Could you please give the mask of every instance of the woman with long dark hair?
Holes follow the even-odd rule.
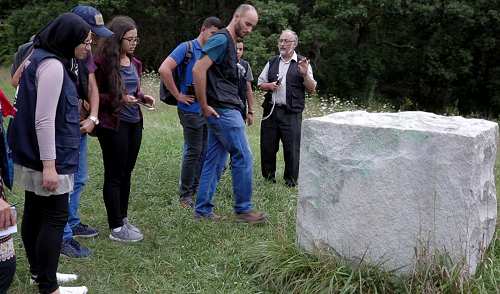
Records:
[[[87,293],[87,287],[58,287],[56,273],[62,240],[63,230],[68,218],[68,193],[73,190],[73,178],[78,162],[78,150],[80,133],[78,103],[77,76],[78,68],[74,58],[85,59],[90,49],[91,39],[90,26],[77,15],[70,13],[65,13],[56,18],[38,33],[34,40],[34,51],[25,64],[25,68],[21,76],[16,103],[17,113],[9,128],[8,136],[15,165],[15,182],[25,189],[25,200],[21,234],[32,277],[39,287],[40,293]]]
[[[105,174],[104,173],[103,196],[107,212],[109,227],[111,231],[109,237],[113,240],[123,242],[135,242],[143,239],[143,235],[140,230],[128,221],[128,208],[130,193],[131,174],[134,168],[141,144],[143,123],[143,119],[139,104],[140,103],[154,107],[155,102],[154,98],[141,92],[140,83],[142,68],[141,62],[132,55],[139,41],[136,23],[128,16],[118,16],[113,18],[107,27],[114,32],[113,36],[100,42],[98,46],[95,60],[97,67],[95,74],[100,93],[99,118],[100,122],[97,134],[102,151]]]

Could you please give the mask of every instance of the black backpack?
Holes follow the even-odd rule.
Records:
[[[185,72],[187,65],[192,57],[193,53],[192,45],[192,41],[187,41],[187,49],[182,63],[178,65],[178,67],[173,72],[173,78],[176,86],[180,91],[180,83],[184,80],[185,76]],[[166,87],[163,81],[160,78],[160,91],[159,96],[161,101],[169,105],[177,105],[177,100],[170,92]]]

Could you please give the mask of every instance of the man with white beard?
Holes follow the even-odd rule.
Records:
[[[283,30],[278,41],[279,55],[272,57],[265,66],[258,79],[258,85],[261,90],[267,91],[263,105],[264,111],[261,126],[260,148],[261,152],[261,170],[264,178],[275,183],[276,155],[279,149],[279,141],[281,140],[283,145],[285,166],[284,179],[287,186],[292,187],[296,186],[298,180],[302,115],[305,102],[305,91],[314,92],[317,84],[314,79],[312,69],[308,59],[296,53],[295,49],[298,44],[298,36],[293,30]]]

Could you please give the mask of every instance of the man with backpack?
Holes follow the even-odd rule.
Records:
[[[178,114],[183,130],[184,142],[179,191],[180,197],[180,203],[183,208],[193,208],[193,198],[196,193],[198,188],[200,175],[206,151],[207,139],[207,127],[205,119],[201,113],[200,106],[194,94],[194,88],[192,74],[192,69],[195,63],[202,55],[202,47],[207,41],[210,36],[222,27],[222,23],[219,18],[211,16],[205,19],[200,30],[200,33],[196,39],[184,42],[177,46],[168,57],[164,60],[159,69],[160,76],[169,95],[173,96],[177,101]],[[174,76],[178,76],[176,83]]]

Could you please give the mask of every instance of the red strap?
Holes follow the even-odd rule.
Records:
[[[9,116],[15,116],[17,110],[15,109],[7,98],[4,94],[2,90],[0,88],[0,102],[2,114],[4,117]]]

